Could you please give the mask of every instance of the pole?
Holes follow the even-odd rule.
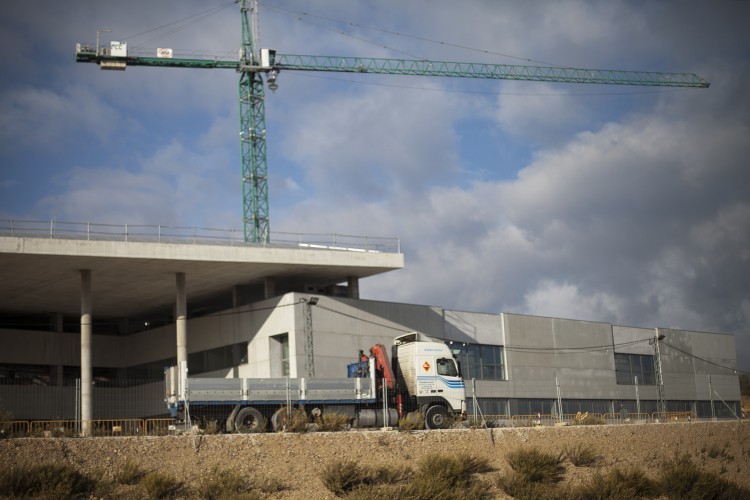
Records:
[[[664,335],[659,335],[659,329],[655,328],[655,336],[652,342],[654,346],[657,372],[657,383],[658,405],[658,411],[663,414],[663,418],[666,418],[666,413],[665,394],[663,376],[662,365],[660,353],[660,347],[659,345],[660,341],[664,339]]]
[[[562,417],[563,411],[562,407],[561,398],[560,386],[558,377],[555,377],[556,387],[557,398],[558,408],[558,422],[562,422]]]
[[[637,419],[640,419],[640,404],[639,393],[638,378],[639,377],[635,376],[635,393],[637,406],[636,407],[636,412],[638,415]]]
[[[92,374],[92,275],[91,270],[86,269],[80,271],[81,275],[81,317],[80,321],[81,377],[81,410],[82,434],[87,437],[90,436],[91,422],[93,417],[92,390],[92,385],[93,381]]]
[[[708,375],[708,382],[710,395],[711,413],[712,420],[716,420],[715,413],[713,394],[711,375],[709,373]]]

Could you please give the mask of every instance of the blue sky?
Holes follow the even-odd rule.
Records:
[[[363,297],[478,311],[528,313],[652,327],[659,326],[735,333],[740,368],[750,370],[750,100],[745,89],[750,78],[750,2],[531,1],[527,2],[391,0],[373,2],[280,0],[260,4],[260,45],[286,53],[430,59],[518,64],[543,62],[567,66],[697,73],[712,83],[708,90],[681,90],[362,75],[280,73],[278,91],[266,97],[271,230],[400,237],[406,258],[406,269],[362,282]],[[240,41],[240,17],[236,4],[219,1],[101,2],[68,0],[13,3],[0,19],[0,51],[4,72],[0,86],[0,218],[240,228],[242,215],[238,131],[237,75],[231,71],[131,67],[124,72],[103,72],[93,65],[73,63],[75,42],[94,43],[96,29],[111,29],[101,41],[120,40],[146,51],[164,47],[236,54]]]

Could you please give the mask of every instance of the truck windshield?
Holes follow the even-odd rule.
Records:
[[[437,371],[438,375],[449,376],[458,376],[458,371],[455,364],[453,359],[446,358],[442,358],[436,360]]]

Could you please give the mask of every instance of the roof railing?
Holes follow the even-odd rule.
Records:
[[[55,219],[44,221],[0,219],[0,236],[6,236],[94,241],[113,241],[205,245],[282,248],[290,248],[360,252],[400,253],[400,239],[391,237],[361,236],[332,233],[311,233],[271,232],[271,243],[253,243],[244,241],[244,232],[240,229],[211,228],[161,225],[123,224],[105,224],[99,223],[59,221]]]

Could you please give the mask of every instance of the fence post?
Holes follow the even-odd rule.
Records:
[[[383,425],[382,429],[384,430],[389,427],[388,409],[387,396],[387,390],[386,379],[381,380],[383,392]]]

